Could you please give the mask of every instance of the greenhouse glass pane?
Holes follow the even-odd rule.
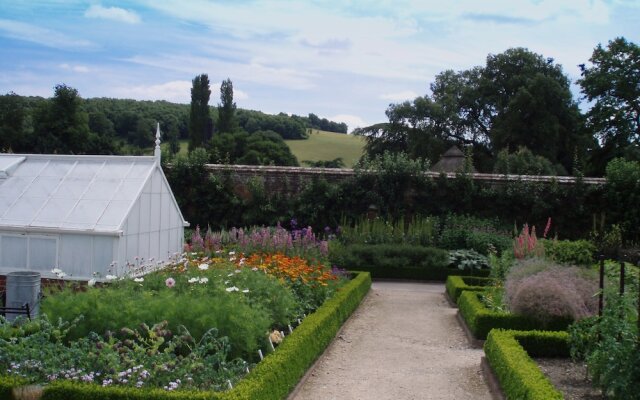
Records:
[[[87,179],[67,178],[61,184],[58,189],[52,196],[55,197],[70,199],[79,199],[83,194],[85,192],[91,181]]]
[[[57,241],[55,238],[41,238],[31,237],[29,240],[29,262],[31,269],[49,270],[56,267]]]
[[[61,178],[51,177],[38,177],[30,184],[28,188],[23,195],[25,197],[46,197],[51,195],[56,189],[61,182]]]
[[[39,197],[37,198],[22,198],[11,207],[3,216],[3,221],[12,224],[29,225],[39,209],[43,206],[47,199],[43,197]]]
[[[97,179],[110,179],[119,180],[124,178],[128,173],[132,163],[130,162],[122,162],[118,163],[107,163],[104,168],[99,171],[96,175]]]
[[[146,178],[154,164],[150,162],[140,163],[139,162],[134,164],[127,176],[127,179],[142,179]]]
[[[72,161],[51,161],[48,166],[41,171],[40,176],[51,177],[64,177],[69,171],[73,166],[76,163]]]
[[[26,268],[27,260],[27,241],[26,237],[6,236],[2,236],[0,243],[0,266],[2,267],[17,268]]]
[[[2,197],[6,197],[14,200],[18,198],[27,187],[28,187],[32,180],[32,178],[26,178],[10,177],[4,181],[0,187],[0,192]]]
[[[40,173],[47,164],[49,162],[46,160],[27,160],[18,168],[16,170],[12,175],[18,177],[22,176],[27,177],[34,177],[40,175]]]
[[[102,200],[80,200],[65,221],[65,225],[69,224],[69,226],[76,224],[95,224],[106,208],[109,202]]]
[[[119,227],[123,220],[128,210],[131,203],[130,201],[114,201],[116,200],[110,202],[105,211],[97,222],[99,226],[102,225],[113,227]]]
[[[88,189],[85,193],[82,198],[85,199],[111,199],[118,188],[121,182],[122,181],[116,180],[99,180],[95,179],[91,184]]]
[[[93,178],[100,169],[104,163],[100,162],[79,161],[69,174],[68,177],[73,178],[80,178],[89,179]]]
[[[141,179],[130,180],[128,179],[123,181],[117,192],[114,194],[113,199],[116,200],[134,200],[137,196],[141,189],[143,180]]]
[[[46,222],[54,222],[58,224],[62,223],[75,204],[75,202],[68,199],[60,198],[50,198],[37,216],[33,223],[34,225],[43,226],[49,226],[51,224],[41,225]]]

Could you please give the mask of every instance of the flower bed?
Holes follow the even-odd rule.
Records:
[[[245,258],[242,254],[217,250],[212,258],[190,253],[167,268],[142,277],[112,281],[106,288],[85,287],[82,291],[67,290],[46,296],[42,304],[43,319],[19,325],[0,323],[0,364],[9,376],[2,380],[1,390],[31,382],[38,384],[48,382],[47,389],[81,382],[101,385],[106,388],[114,387],[115,393],[125,393],[127,388],[141,388],[188,391],[222,391],[239,382],[270,347],[284,348],[284,331],[290,332],[308,314],[316,316],[326,299],[340,297],[346,292],[357,296],[356,306],[365,293],[346,289],[356,282],[371,282],[369,277],[348,281],[344,271],[331,270],[313,261],[281,254],[254,254]],[[341,299],[350,305],[351,299]]]
[[[355,309],[369,290],[371,282],[369,274],[359,272],[353,279],[340,288],[338,292],[315,312],[307,317],[278,347],[276,352],[270,354],[231,390],[224,392],[206,391],[202,392],[186,391],[169,392],[157,389],[139,389],[131,387],[118,387],[110,385],[104,387],[79,381],[57,380],[44,387],[45,398],[50,399],[98,398],[123,399],[173,398],[248,399],[282,399],[290,391],[312,363],[322,352],[331,340],[341,325]],[[22,379],[4,376],[0,381],[0,388],[6,394],[14,387],[27,383]]]
[[[487,361],[498,379],[503,392],[508,399],[537,400],[562,399],[563,395],[557,390],[545,376],[531,357],[569,357],[568,333],[564,332],[521,331],[494,329],[489,334],[484,346]]]

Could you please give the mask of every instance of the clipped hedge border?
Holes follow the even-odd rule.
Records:
[[[507,399],[537,400],[563,399],[563,396],[544,375],[531,356],[552,357],[569,357],[569,336],[567,332],[534,331],[522,331],[494,329],[489,334],[484,346],[484,350],[487,360],[498,380]]]
[[[354,278],[344,286],[313,313],[306,317],[290,336],[286,337],[275,352],[269,354],[243,379],[231,390],[224,392],[205,391],[201,392],[186,391],[168,392],[161,389],[142,389],[123,387],[102,387],[98,385],[66,381],[56,381],[44,387],[43,400],[78,400],[90,398],[100,400],[183,400],[191,399],[228,400],[280,400],[285,398],[297,384],[314,361],[323,353],[345,321],[358,306],[371,287],[371,275],[366,272],[356,272]],[[7,386],[11,389],[17,385],[9,382],[9,378],[3,376],[0,380],[0,390]]]
[[[373,267],[360,267],[359,269],[363,271],[369,272],[374,279],[404,280],[429,281],[443,282],[450,276],[464,274],[465,272],[458,269],[449,268],[445,269],[437,269],[431,270],[422,268],[410,267],[381,268]],[[474,276],[479,276],[486,277],[490,271],[481,270],[479,271],[474,271]]]
[[[490,285],[494,282],[494,279],[486,277],[469,276],[451,275],[447,277],[445,287],[447,293],[452,301],[457,304],[459,296],[461,295],[463,291],[483,291]]]
[[[541,328],[540,322],[529,317],[521,315],[517,315],[506,312],[498,312],[490,310],[484,305],[480,299],[482,292],[474,291],[463,291],[458,300],[459,311],[469,330],[476,339],[484,340],[492,329],[496,328],[521,330],[525,331],[539,329]],[[566,330],[572,321],[566,318],[558,318],[549,322],[544,328],[555,331]]]

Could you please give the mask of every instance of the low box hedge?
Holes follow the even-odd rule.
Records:
[[[567,318],[561,318],[555,319],[549,322],[543,327],[540,322],[527,316],[513,314],[506,312],[499,312],[488,309],[482,302],[480,298],[483,292],[473,291],[463,291],[458,300],[458,305],[459,311],[467,326],[476,339],[484,340],[492,329],[497,328],[523,330],[533,330],[542,328],[555,331],[565,330],[573,322]]]
[[[498,380],[507,399],[537,400],[562,399],[563,396],[544,375],[531,356],[546,357],[569,357],[569,346],[568,342],[569,336],[567,332],[532,331],[521,331],[494,329],[489,334],[484,346],[484,350],[487,360]]]
[[[447,293],[453,302],[457,304],[458,299],[463,291],[482,291],[486,290],[486,287],[494,283],[494,279],[485,277],[451,275],[447,277],[445,287]]]
[[[328,300],[315,312],[306,317],[291,335],[287,336],[274,352],[269,354],[243,379],[231,390],[224,392],[190,392],[184,391],[170,392],[159,389],[142,389],[123,387],[103,387],[93,384],[65,381],[56,381],[44,387],[43,400],[78,400],[82,399],[115,400],[182,400],[193,399],[226,400],[280,400],[285,398],[297,384],[307,370],[331,342],[344,322],[358,306],[371,287],[371,275],[366,272],[356,272],[354,278],[339,290],[332,298]],[[0,380],[0,395],[8,394],[15,385],[10,378],[3,376]]]
[[[347,266],[355,270],[369,272],[373,278],[382,279],[397,279],[443,281],[450,275],[465,275],[488,276],[489,270],[464,271],[454,268],[449,268],[449,251],[436,248],[409,244],[356,244],[346,245],[338,243],[331,243],[329,256],[331,263],[340,267]]]

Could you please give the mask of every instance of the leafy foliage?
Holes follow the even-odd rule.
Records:
[[[449,252],[449,267],[455,268],[473,273],[474,270],[487,269],[489,268],[488,258],[474,250],[460,249],[462,250],[454,250]]]
[[[189,118],[189,151],[193,150],[199,147],[203,147],[212,136],[213,128],[212,120],[209,114],[209,101],[211,93],[209,79],[207,74],[203,74],[195,77],[192,82],[190,111]]]
[[[599,44],[594,50],[590,60],[591,66],[581,65],[582,78],[578,81],[587,100],[595,103],[587,114],[589,126],[603,143],[602,149],[598,157],[595,161],[599,163],[600,169],[612,158],[627,155],[633,159],[640,160],[637,148],[640,143],[640,73],[640,46],[628,41],[622,36],[608,42],[606,48]]]

